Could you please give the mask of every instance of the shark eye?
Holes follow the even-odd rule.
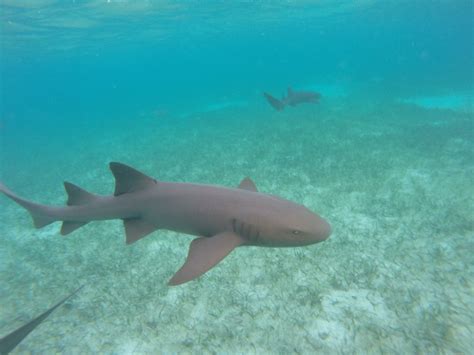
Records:
[[[293,229],[292,234],[296,236],[296,235],[300,235],[301,233],[302,232],[298,230],[294,230]]]

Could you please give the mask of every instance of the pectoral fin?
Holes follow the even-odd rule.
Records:
[[[237,234],[230,232],[223,232],[209,238],[200,238],[194,239],[191,243],[186,261],[184,264],[169,281],[169,285],[178,285],[192,280],[200,276],[217,264],[229,254],[236,247],[243,244],[244,240]]]

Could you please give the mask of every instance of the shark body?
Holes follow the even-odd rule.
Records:
[[[286,106],[295,106],[302,103],[318,103],[321,96],[318,92],[304,91],[294,91],[290,88],[288,88],[286,97],[284,97],[280,100],[267,93],[263,93],[265,97],[272,107],[278,111],[282,111]]]
[[[132,168],[120,163],[110,163],[110,168],[116,180],[114,196],[101,196],[90,193],[66,181],[65,188],[68,195],[67,207],[52,207],[39,204],[26,200],[16,195],[1,183],[0,191],[29,211],[37,229],[56,221],[62,221],[61,234],[66,235],[89,222],[96,220],[123,219],[127,244],[132,243],[159,229],[165,229],[198,236],[191,243],[187,259],[184,264],[169,281],[169,285],[177,285],[199,277],[219,262],[235,248],[242,245],[281,247],[303,246],[316,243],[327,239],[331,232],[331,227],[324,219],[303,206],[275,196],[258,192],[253,182],[248,178],[243,179],[238,188],[228,188],[211,185],[157,181]]]

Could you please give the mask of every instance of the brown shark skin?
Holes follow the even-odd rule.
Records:
[[[282,111],[285,106],[295,106],[302,103],[318,103],[321,96],[318,92],[304,91],[294,91],[290,88],[288,88],[287,96],[280,100],[267,93],[263,93],[265,97],[272,107],[273,107],[278,111]]]
[[[192,279],[209,270],[237,246],[244,245],[275,247],[292,247],[308,245],[326,240],[331,232],[331,227],[324,219],[303,206],[275,196],[257,192],[254,183],[248,178],[243,180],[240,188],[228,188],[210,185],[156,181],[125,165],[118,163],[111,163],[111,168],[116,178],[117,183],[115,196],[100,196],[89,194],[83,190],[79,197],[75,196],[68,190],[70,199],[67,207],[52,207],[36,204],[18,197],[0,183],[0,191],[27,209],[32,215],[37,228],[56,221],[64,221],[62,233],[67,234],[90,221],[116,219],[124,219],[128,243],[132,243],[158,229],[165,229],[187,234],[224,241],[215,244],[217,249],[213,250],[213,244],[208,242],[206,248],[199,246],[199,241],[191,245],[189,258],[196,264],[201,259],[212,259],[211,265],[200,265],[202,272],[198,275],[193,275]],[[172,285],[188,281],[189,275],[177,280]],[[193,245],[201,256],[192,255]],[[83,204],[71,205],[72,199]],[[117,191],[124,188],[129,191]],[[213,257],[217,253],[220,257]]]

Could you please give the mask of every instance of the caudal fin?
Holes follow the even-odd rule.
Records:
[[[27,210],[30,214],[33,220],[34,225],[37,229],[53,223],[56,219],[49,214],[48,207],[29,201],[19,197],[7,188],[4,184],[0,182],[0,192],[1,192]]]
[[[280,100],[279,100],[267,93],[264,93],[264,95],[267,100],[273,108],[274,108],[278,111],[282,111],[284,108],[285,104]]]

